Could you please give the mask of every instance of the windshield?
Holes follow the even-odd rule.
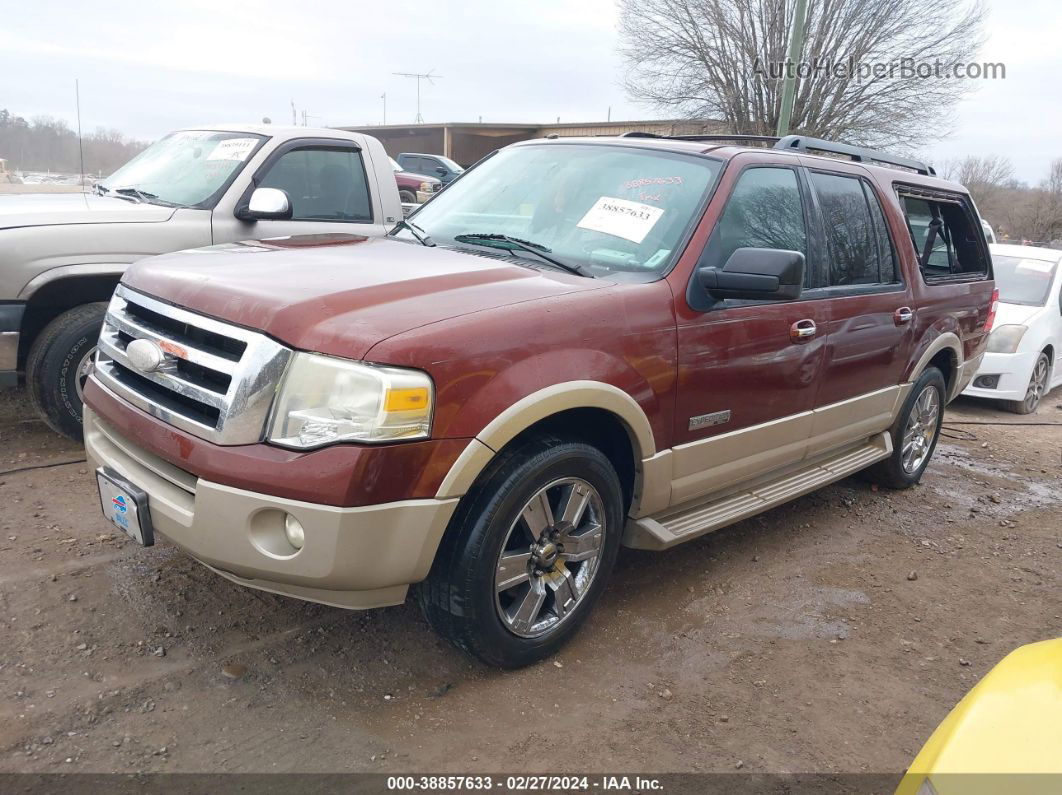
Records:
[[[711,158],[618,146],[583,144],[547,144],[506,148],[476,167],[418,211],[411,221],[440,246],[471,247],[480,235],[506,236],[534,244],[554,258],[592,273],[632,281],[654,280],[667,269],[685,233],[722,168],[722,162]],[[512,254],[534,261],[540,259],[525,251],[511,250]],[[409,230],[401,230],[398,237],[411,237]]]
[[[999,291],[999,301],[1006,303],[1034,306],[1044,306],[1049,296],[1052,280],[1058,263],[1040,259],[1032,259],[995,255],[992,258],[995,283]]]
[[[138,193],[134,195],[144,201],[182,206],[198,206],[208,201],[233,178],[265,138],[247,133],[204,131],[180,131],[168,135],[147,148],[101,183],[105,190],[120,192],[124,188],[134,188]]]

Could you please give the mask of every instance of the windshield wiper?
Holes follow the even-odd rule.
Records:
[[[140,201],[146,203],[153,199],[157,200],[158,196],[154,194],[142,191],[134,187],[128,186],[108,190],[114,193],[134,197]]]
[[[497,233],[469,233],[456,235],[453,240],[459,242],[507,249],[511,252],[517,250],[528,252],[557,267],[570,273],[590,278],[595,278],[594,274],[583,265],[568,263],[551,256],[551,249],[541,244]]]
[[[437,245],[431,238],[422,228],[413,224],[405,219],[401,219],[392,230],[392,233],[397,230],[403,228],[409,231],[416,240],[423,245],[429,247],[433,247]]]

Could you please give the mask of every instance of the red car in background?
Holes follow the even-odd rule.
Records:
[[[405,203],[423,203],[442,188],[442,182],[437,178],[405,171],[401,165],[392,158],[389,158],[398,187],[401,201]]]

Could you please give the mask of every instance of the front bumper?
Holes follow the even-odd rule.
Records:
[[[25,308],[25,304],[0,304],[0,388],[6,388],[16,386],[18,382],[18,374],[17,370],[21,323]]]
[[[457,505],[458,499],[414,499],[369,506],[344,508],[272,496],[211,482],[185,471],[128,441],[86,406],[84,418],[85,442],[89,460],[98,466],[107,466],[146,492],[155,531],[222,576],[249,587],[344,608],[363,609],[398,604],[404,600],[409,585],[426,577],[443,533]],[[306,531],[303,549],[296,551],[283,539],[284,513],[295,515]]]
[[[985,353],[972,383],[963,391],[962,395],[1000,400],[1025,400],[1034,365],[1038,355],[1035,351],[1028,353]],[[977,376],[998,374],[999,378],[995,388],[986,388],[975,386]]]

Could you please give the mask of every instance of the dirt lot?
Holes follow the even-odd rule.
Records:
[[[0,393],[0,598],[4,628],[0,645],[0,771],[326,771],[535,772],[588,771],[902,771],[930,731],[967,689],[1009,650],[1021,644],[1062,634],[1062,393],[1050,396],[1038,415],[1026,419],[967,401],[949,410],[946,435],[921,486],[906,492],[878,491],[854,478],[665,554],[624,551],[608,592],[585,630],[560,657],[519,672],[501,673],[474,664],[433,637],[413,605],[355,614],[243,589],[213,575],[163,542],[146,551],[116,534],[100,515],[93,478],[78,446],[59,439],[31,417],[20,394]]]

